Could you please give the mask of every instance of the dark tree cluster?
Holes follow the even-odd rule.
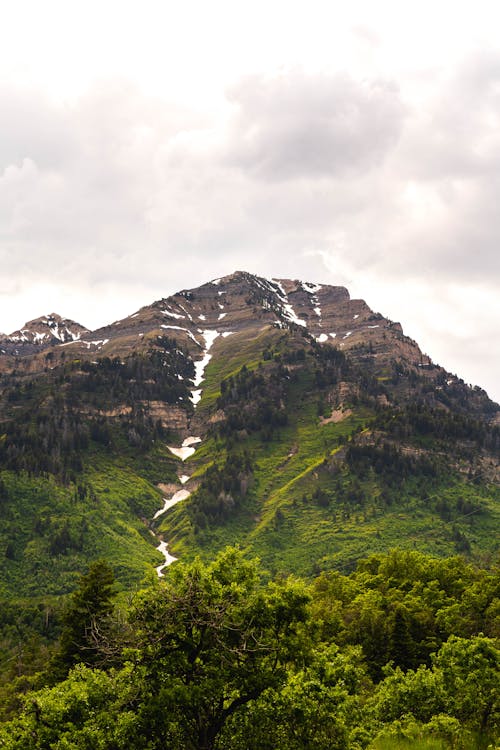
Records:
[[[154,350],[145,355],[135,353],[126,360],[103,358],[96,362],[81,363],[79,370],[70,377],[67,392],[67,398],[70,404],[89,403],[96,408],[108,409],[117,404],[132,404],[138,401],[158,400],[173,404],[182,397],[188,404],[189,400],[189,380],[194,377],[194,367],[192,361],[180,350],[175,348],[168,351]],[[163,345],[168,345],[163,336],[159,342]]]
[[[370,470],[381,476],[387,485],[400,485],[406,478],[413,476],[436,477],[440,468],[437,459],[424,454],[412,453],[404,453],[395,445],[387,442],[380,446],[351,443],[346,450],[346,462],[352,472],[361,478],[366,477]]]
[[[314,342],[309,352],[312,356],[315,364],[314,374],[317,388],[321,389],[335,384],[341,380],[346,378],[352,369],[347,360],[343,352],[332,346],[320,345]]]
[[[4,435],[0,443],[0,465],[4,468],[39,475],[53,474],[67,481],[82,469],[81,453],[88,447],[90,435],[89,423],[77,413],[73,413],[66,410],[59,410],[58,405],[54,404],[54,408],[49,412],[45,410],[34,415],[24,415],[4,426]]]
[[[177,345],[175,339],[159,336],[157,348],[144,355],[135,353],[124,361],[118,358],[104,358],[96,362],[73,362],[62,366],[43,378],[17,383],[14,378],[4,393],[8,416],[3,426],[3,436],[0,442],[0,467],[37,475],[54,475],[66,483],[73,481],[83,466],[83,456],[92,443],[110,450],[126,446],[142,451],[148,450],[156,439],[164,436],[163,425],[149,415],[148,401],[161,401],[168,404],[182,404],[190,411],[190,380],[194,375],[194,367],[191,359]]]
[[[231,452],[227,456],[224,464],[220,467],[213,465],[208,468],[196,493],[191,497],[187,506],[189,514],[195,530],[204,529],[209,526],[222,524],[238,511],[252,484],[253,470],[252,460],[246,452],[241,453]]]
[[[289,372],[282,362],[272,366],[251,371],[244,366],[236,375],[221,382],[221,394],[217,402],[217,408],[224,410],[225,419],[218,427],[219,434],[228,437],[242,431],[249,433],[260,431],[263,440],[271,440],[274,430],[287,424],[288,420],[286,408],[286,403],[289,380]]]
[[[449,444],[459,441],[475,443],[479,447],[484,447],[492,451],[500,450],[500,431],[498,426],[490,426],[485,422],[467,415],[450,411],[437,407],[433,408],[428,406],[423,402],[418,402],[407,405],[404,409],[394,412],[380,412],[375,425],[395,438],[402,439],[416,435],[425,438],[430,438],[445,441]]]

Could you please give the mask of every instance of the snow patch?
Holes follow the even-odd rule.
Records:
[[[188,436],[184,441],[183,440],[182,447],[187,447],[202,442],[202,441],[201,437]]]
[[[184,319],[187,317],[184,315],[172,312],[167,310],[163,310],[162,313],[167,316],[170,317],[177,319]]]
[[[316,341],[319,343],[323,343],[327,341],[328,339],[328,338],[327,334],[323,333],[319,335],[321,336],[316,337]]]
[[[278,287],[283,297],[287,298],[287,295],[283,286],[279,280],[273,278],[272,281],[274,284],[274,285]]]
[[[352,333],[352,331],[348,331],[348,333],[347,331],[343,337],[343,339],[345,339],[351,335]]]
[[[222,320],[225,316],[226,318],[227,313],[222,312],[224,313],[220,313],[218,317],[218,320]]]
[[[168,552],[168,543],[163,541],[162,541],[156,549],[164,555],[165,561],[164,563],[156,567],[156,570],[158,577],[164,577],[163,570],[178,559]]]
[[[321,309],[320,307],[317,307],[313,308],[314,312],[318,315],[317,316],[321,318],[322,312],[321,314]]]
[[[206,316],[203,314],[201,314],[198,316],[199,320],[205,321],[206,320]]]
[[[179,478],[179,480],[181,484],[185,484],[190,478],[190,476],[186,475],[181,475]]]
[[[169,446],[167,446],[171,453],[179,458],[183,461],[187,460],[191,456],[193,455],[196,449],[192,447],[182,447],[178,448]]]
[[[200,360],[194,363],[195,369],[195,377],[192,384],[196,387],[200,385],[204,378],[204,372],[211,358],[209,351],[215,340],[219,335],[219,331],[209,330],[205,330],[201,332],[205,339],[206,346],[203,358]]]
[[[196,339],[190,330],[186,328],[178,326],[161,324],[161,328],[166,329],[178,330],[186,332],[191,339],[199,346],[201,347],[201,345]]]
[[[335,332],[331,332],[329,335],[333,338],[336,338],[337,334]]]
[[[377,324],[378,325],[371,325],[367,326],[367,328],[372,329],[378,328],[381,327]]]
[[[309,282],[301,282],[301,283],[303,290],[310,294],[314,294],[322,288],[322,286],[318,284]]]
[[[182,304],[178,303],[177,303],[179,308],[185,313],[188,319],[189,319],[192,323],[193,319],[191,315],[185,308]]]
[[[277,279],[272,279],[273,284],[278,288],[282,295],[277,295],[283,307],[283,314],[289,321],[294,323],[303,327],[307,327],[306,322],[298,317],[288,299],[288,296],[282,284]],[[270,284],[266,287],[276,294],[276,289],[273,289]],[[267,289],[259,281],[258,285],[265,289]]]
[[[88,350],[91,346],[95,346],[99,348],[102,348],[105,344],[109,342],[109,339],[104,339],[102,340],[88,341],[82,340],[82,343],[86,345]],[[69,343],[74,343],[72,342],[66,342]]]
[[[153,517],[153,520],[157,519],[161,515],[165,513],[168,509],[174,506],[174,505],[190,496],[191,493],[187,490],[183,489],[179,489],[171,498],[164,498],[164,507],[157,511]]]
[[[355,319],[359,318],[359,314],[355,314],[353,317],[353,320],[357,320]]]
[[[224,332],[220,335],[224,338],[228,337],[229,336],[234,334],[236,332],[228,331],[226,332]]]
[[[307,327],[306,322],[298,317],[295,312],[291,304],[287,303],[288,304],[284,304],[285,316],[292,322],[303,327]]]

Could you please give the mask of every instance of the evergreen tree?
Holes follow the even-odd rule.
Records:
[[[90,666],[98,663],[100,657],[99,642],[99,631],[103,627],[113,608],[114,576],[112,569],[105,560],[99,560],[91,565],[87,573],[81,577],[79,587],[73,592],[68,605],[63,615],[63,629],[61,634],[59,650],[53,661],[54,676],[59,679],[66,674],[73,665],[80,662]]]

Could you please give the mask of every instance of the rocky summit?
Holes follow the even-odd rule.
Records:
[[[23,328],[8,335],[0,335],[0,353],[8,355],[21,356],[30,355],[60,344],[74,341],[80,339],[83,334],[88,333],[87,329],[72,320],[64,318],[54,312],[30,321],[25,324]]]

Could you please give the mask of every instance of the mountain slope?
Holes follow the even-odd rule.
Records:
[[[350,569],[361,555],[399,545],[446,554],[457,551],[485,561],[497,550],[495,536],[498,526],[498,408],[481,389],[472,389],[433,362],[403,332],[401,326],[374,312],[361,300],[351,300],[346,289],[285,279],[267,280],[241,271],[148,305],[132,315],[93,332],[69,327],[68,339],[36,351],[38,327],[15,357],[0,353],[0,466],[4,489],[0,509],[6,519],[0,539],[6,554],[1,577],[33,593],[48,584],[32,572],[51,563],[51,591],[68,590],[85,561],[104,555],[115,561],[121,582],[128,587],[168,558],[165,541],[176,556],[211,555],[224,544],[232,542],[260,555],[273,571],[311,573],[327,567]],[[61,333],[64,320],[46,324]]]

